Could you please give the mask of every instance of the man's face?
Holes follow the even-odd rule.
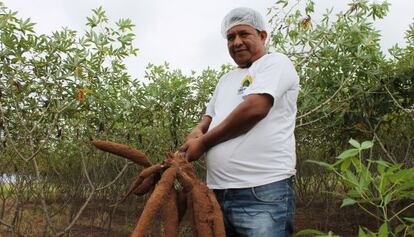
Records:
[[[249,67],[252,63],[265,54],[265,48],[264,46],[267,35],[268,34],[264,31],[259,32],[251,26],[245,25],[237,25],[228,30],[227,35],[227,43],[229,52],[231,56],[236,63],[240,68],[244,68]]]

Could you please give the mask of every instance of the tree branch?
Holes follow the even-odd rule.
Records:
[[[386,85],[385,83],[384,86],[388,94],[389,94],[393,101],[396,106],[407,113],[411,118],[413,121],[414,119],[414,109],[408,109],[403,107],[395,98],[390,91]]]
[[[63,235],[70,230],[79,218],[82,213],[91,200],[96,190],[91,180],[87,171],[86,166],[83,155],[82,156],[81,160],[82,162],[82,169],[85,176],[86,177],[91,188],[91,191],[88,197],[76,214],[75,216],[66,228],[62,231],[56,234],[56,236],[61,236]]]

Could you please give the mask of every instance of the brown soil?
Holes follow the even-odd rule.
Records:
[[[296,209],[295,222],[295,229],[298,231],[304,229],[315,229],[328,232],[329,230],[342,237],[349,237],[356,236],[359,226],[363,226],[373,230],[378,229],[378,223],[371,217],[363,213],[357,208],[353,207],[339,208],[340,203],[327,207],[323,204],[314,204],[310,207],[306,207],[298,202]],[[107,236],[116,237],[129,237],[138,219],[139,213],[142,209],[142,206],[137,208],[135,212],[137,216],[126,217],[131,214],[127,202],[124,206],[119,208],[112,221],[112,227],[109,232],[107,228],[99,227],[103,225],[96,220],[101,214],[98,208],[88,207],[82,215],[79,221],[71,229],[70,236],[77,237],[103,237]],[[152,237],[159,237],[163,231],[160,227],[161,226],[161,215],[157,215],[153,218],[157,221],[152,221],[151,226],[151,231],[145,236]],[[193,235],[189,224],[188,214],[180,225],[180,236],[185,237],[189,237]],[[32,232],[28,229],[20,236],[29,237],[35,237],[40,236],[41,230],[32,230]],[[38,223],[40,229],[43,224],[42,216],[38,214],[32,217],[34,223]],[[0,237],[12,237],[11,233],[7,232],[4,226],[0,226]]]
[[[352,237],[357,236],[359,226],[367,227],[372,230],[378,230],[378,224],[376,220],[356,207],[348,207],[340,208],[340,202],[328,208],[325,204],[315,204],[309,207],[306,207],[300,204],[297,204],[295,215],[295,230],[297,231],[305,229],[314,229],[326,232],[331,231],[335,234],[344,237]]]

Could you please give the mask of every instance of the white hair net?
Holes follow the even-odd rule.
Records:
[[[222,22],[221,32],[223,37],[226,38],[227,36],[227,31],[233,27],[239,25],[248,25],[260,31],[265,31],[266,29],[265,23],[263,18],[261,14],[255,10],[245,7],[240,7],[232,10],[225,16]]]

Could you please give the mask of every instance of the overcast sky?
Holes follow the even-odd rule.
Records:
[[[221,37],[220,30],[221,20],[228,11],[235,7],[244,6],[253,8],[266,15],[267,10],[277,0],[210,0],[206,1],[186,0],[69,0],[0,0],[4,2],[7,7],[18,12],[18,16],[22,18],[30,18],[37,24],[35,28],[37,33],[50,33],[65,26],[71,29],[78,30],[81,34],[85,30],[86,17],[91,15],[91,9],[102,6],[112,23],[121,18],[129,18],[136,26],[135,30],[136,38],[134,45],[139,49],[138,56],[127,60],[128,69],[133,78],[142,79],[147,63],[160,64],[166,61],[170,63],[171,67],[181,69],[188,74],[191,70],[200,71],[208,66],[217,68],[226,63],[233,63],[227,52],[226,41]],[[385,50],[397,43],[404,46],[404,33],[414,20],[414,0],[388,0],[391,4],[390,11],[387,17],[374,25],[381,31],[383,36],[381,42],[382,48]],[[316,0],[314,20],[327,8],[334,7],[335,11],[344,10],[350,1],[340,0]]]

